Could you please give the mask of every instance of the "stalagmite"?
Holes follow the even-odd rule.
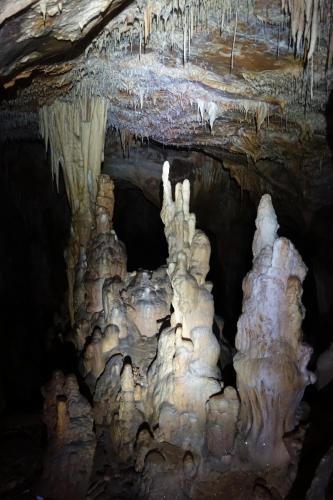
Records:
[[[159,340],[157,356],[148,374],[149,392],[154,410],[152,417],[153,425],[159,424],[158,439],[201,453],[204,445],[204,432],[206,420],[206,402],[211,395],[220,391],[219,372],[217,365],[219,357],[219,345],[212,331],[214,310],[210,284],[205,281],[209,268],[210,246],[208,239],[203,233],[195,228],[195,216],[189,212],[190,186],[188,179],[176,186],[174,202],[169,178],[169,163],[165,162],[163,168],[163,205],[161,213],[169,248],[168,271],[173,291],[172,303],[174,312],[171,317],[171,327],[162,332]]]
[[[238,12],[236,9],[235,19],[234,30],[232,47],[231,51],[230,66],[230,73],[233,69],[234,65],[234,52],[236,37],[237,28],[238,18]]]
[[[120,381],[121,389],[119,395],[119,413],[114,422],[112,434],[113,438],[113,444],[119,455],[120,460],[127,461],[133,454],[133,449],[138,429],[144,420],[143,416],[136,406],[134,395],[135,388],[132,367],[130,362],[125,362],[122,371]]]
[[[237,386],[241,399],[240,422],[240,434],[238,438],[239,454],[256,468],[277,467],[285,465],[291,460],[283,440],[284,435],[294,429],[296,422],[296,412],[306,386],[315,380],[314,375],[306,369],[312,350],[302,342],[301,322],[304,316],[304,309],[301,302],[302,284],[307,270],[299,254],[289,240],[277,237],[278,226],[270,195],[264,195],[259,205],[253,247],[253,268],[243,280],[243,305],[242,314],[238,322],[238,329],[236,337],[236,347],[238,351],[234,358],[234,365],[237,375]]]
[[[90,238],[76,265],[75,296],[75,331],[73,336],[80,360],[80,371],[93,397],[95,426],[98,432],[107,431],[108,444],[121,462],[135,466],[140,473],[140,491],[147,498],[159,491],[163,494],[172,487],[179,490],[181,498],[185,498],[189,486],[202,479],[203,472],[212,468],[232,475],[234,467],[252,469],[253,476],[267,468],[288,466],[291,458],[283,440],[285,434],[293,430],[297,421],[296,412],[305,387],[314,378],[306,369],[311,350],[301,342],[301,323],[303,316],[301,300],[301,285],[307,269],[289,240],[277,237],[278,223],[270,198],[265,194],[259,205],[253,244],[253,268],[244,281],[243,314],[239,320],[236,341],[237,353],[234,359],[238,392],[232,387],[223,387],[220,371],[221,362],[219,342],[213,332],[214,308],[211,284],[205,280],[209,271],[210,244],[206,235],[196,228],[196,217],[190,210],[190,184],[187,179],[176,185],[174,197],[169,175],[169,165],[166,161],[163,167],[163,203],[161,212],[169,253],[167,264],[154,271],[127,272],[125,251],[112,228],[114,203],[113,182],[106,174],[99,177]],[[56,389],[60,396],[49,395],[50,417],[48,425],[58,447],[68,448],[68,430],[71,420],[66,391],[62,387]],[[202,108],[209,113],[210,102]]]
[[[91,237],[84,251],[81,246],[81,256],[76,271],[74,302],[74,314],[76,323],[84,319],[90,320],[94,314],[101,312],[104,308],[103,299],[103,287],[106,280],[118,277],[121,281],[126,275],[126,253],[123,245],[118,239],[112,227],[113,209],[114,205],[113,182],[107,175],[100,175],[97,181],[97,188],[98,188],[93,216],[93,221]]]
[[[51,401],[49,397],[45,400],[44,409],[44,417],[48,423],[50,412],[54,414],[53,401],[56,400],[56,425],[52,424],[51,429],[55,429],[57,433],[49,435],[49,444],[44,464],[43,474],[39,486],[39,490],[43,495],[68,500],[79,500],[84,497],[87,491],[95,452],[96,440],[93,428],[92,408],[88,402],[80,393],[75,375],[69,375],[65,378],[57,373],[52,380],[54,395]],[[48,394],[52,386],[48,385]],[[61,387],[58,385],[61,380]]]
[[[3,60],[1,115],[13,121],[12,130],[36,124],[35,108],[63,96],[40,110],[40,130],[51,158],[52,175],[58,189],[65,186],[72,215],[69,244],[66,252],[71,330],[61,309],[61,329],[47,334],[53,364],[53,350],[68,354],[71,346],[82,386],[92,404],[81,396],[76,378],[56,371],[51,382],[43,387],[45,423],[49,442],[40,494],[45,498],[97,498],[107,482],[103,498],[122,496],[125,480],[127,498],[175,498],[236,497],[238,484],[241,498],[282,497],[288,487],[278,487],[294,473],[302,439],[294,433],[304,425],[298,407],[306,385],[315,380],[306,367],[312,350],[301,342],[304,311],[301,300],[306,267],[290,240],[278,237],[278,222],[269,195],[263,197],[259,205],[253,244],[253,267],[243,281],[244,300],[234,349],[222,337],[233,331],[239,273],[246,258],[247,236],[252,210],[251,201],[269,185],[291,226],[301,212],[313,235],[313,221],[327,216],[329,189],[321,178],[327,176],[329,149],[325,143],[326,123],[329,130],[329,108],[323,113],[331,87],[332,71],[322,63],[328,46],[327,66],[333,61],[332,4],[322,0],[283,0],[283,14],[279,2],[216,0],[94,0],[82,2],[82,13],[72,11],[74,2],[19,0],[24,10],[9,6],[11,0],[3,0],[8,6],[1,22],[1,41],[7,33],[16,38],[12,50],[1,44]],[[163,187],[162,217],[169,258],[157,269],[128,270],[126,251],[114,228],[114,183],[108,175],[100,175],[106,127],[108,132],[108,155],[103,168],[115,176],[121,199],[116,202],[116,219],[129,243],[130,261],[160,262],[166,241],[160,241],[160,221],[155,218]],[[317,359],[318,390],[331,381],[333,346]],[[61,265],[61,256],[50,267],[40,254],[40,278],[35,284],[41,296]],[[320,283],[326,266],[313,268],[320,314],[330,313],[330,301],[325,295],[327,284]],[[62,288],[61,274],[47,294],[40,321],[51,317],[46,304],[58,305]],[[55,256],[67,229],[64,223],[46,248]],[[211,249],[209,238],[198,227],[206,227],[214,246],[212,275],[218,286],[213,298],[209,277]],[[85,494],[96,444],[95,431],[98,443],[91,490]],[[5,183],[12,188],[7,170],[7,142],[3,153]],[[234,375],[231,364],[233,355],[238,388],[226,385]],[[166,161],[160,186],[161,157],[172,160],[173,172]],[[43,190],[47,203],[53,220],[53,197]],[[326,242],[325,225],[314,232]],[[288,111],[288,130],[278,123]],[[142,194],[156,206],[141,205]],[[121,226],[122,209],[126,212],[126,227]],[[29,211],[21,218],[28,229]],[[214,315],[214,300],[223,319]],[[157,236],[151,242],[145,230]],[[58,363],[67,368],[67,356]],[[79,55],[87,42],[86,57]],[[173,187],[171,178],[183,181]],[[230,182],[227,169],[238,183]],[[68,46],[66,61],[60,58]],[[236,245],[243,237],[241,253]],[[65,210],[60,222],[68,220]]]
[[[232,387],[226,387],[222,394],[214,395],[210,398],[207,404],[207,421],[206,432],[207,446],[211,454],[218,459],[228,457],[229,461],[234,449],[234,445],[237,431],[237,424],[239,409],[239,400],[236,390]]]

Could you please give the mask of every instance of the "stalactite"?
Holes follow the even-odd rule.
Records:
[[[232,48],[231,52],[230,67],[230,72],[232,72],[234,64],[234,52],[236,37],[237,26],[238,18],[238,13],[236,9],[235,19],[234,30]]]
[[[333,23],[331,23],[329,39],[329,45],[327,57],[326,69],[327,69],[332,66],[333,58]]]
[[[44,23],[45,23],[47,15],[47,0],[42,0],[40,3],[40,10],[41,14],[43,17]]]
[[[44,139],[46,148],[50,143],[51,153],[51,167],[58,187],[59,184],[59,163],[62,167],[66,189],[72,213],[72,231],[71,240],[67,254],[67,264],[69,276],[69,288],[71,293],[74,286],[74,270],[79,258],[79,252],[80,246],[86,247],[89,240],[93,219],[93,212],[97,191],[97,179],[104,156],[104,147],[107,112],[107,102],[99,97],[89,98],[85,92],[82,97],[77,99],[70,103],[65,101],[55,101],[52,105],[43,107],[40,111],[40,133]],[[74,320],[73,295],[69,292],[69,306],[72,324]]]
[[[185,65],[187,61],[186,49],[187,41],[187,31],[186,14],[186,10],[183,15],[183,64]]]
[[[329,6],[322,0],[282,0],[282,8],[284,12],[290,14],[291,22],[291,38],[295,46],[295,52],[299,54],[302,44],[304,48],[304,55],[306,62],[310,61],[314,54],[318,38],[320,31],[329,18],[332,27],[332,22],[328,10]],[[321,8],[322,14],[321,16],[319,12]],[[327,52],[331,51],[328,46]]]
[[[209,102],[208,105],[207,110],[209,118],[209,121],[211,132],[213,131],[214,122],[215,122],[217,116],[217,112],[218,110],[217,105],[213,102]]]
[[[260,103],[257,103],[255,115],[256,121],[256,128],[257,132],[259,131],[266,118],[269,114],[269,106],[267,103],[263,102],[258,102]]]

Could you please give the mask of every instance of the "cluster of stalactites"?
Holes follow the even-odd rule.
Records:
[[[304,50],[304,55],[307,62],[313,57],[315,51],[318,38],[320,32],[326,22],[330,22],[330,43],[328,47],[328,53],[327,62],[329,66],[332,61],[333,51],[332,36],[331,7],[330,3],[323,0],[282,0],[282,10],[290,15],[291,21],[291,37],[295,45],[296,52],[299,53],[303,44]]]
[[[40,111],[40,131],[47,149],[50,143],[52,174],[59,188],[59,165],[63,168],[64,179],[69,201],[73,215],[79,212],[91,211],[96,198],[97,184],[97,179],[104,156],[104,148],[107,112],[107,102],[103,99],[96,97],[91,98],[85,94],[71,102],[57,100],[49,106],[44,106]]]
[[[86,247],[89,241],[94,219],[94,208],[97,191],[97,179],[100,173],[101,165],[104,158],[104,148],[107,114],[107,101],[98,97],[91,98],[85,93],[71,102],[57,100],[49,106],[44,106],[39,112],[40,132],[45,142],[46,150],[50,144],[52,174],[59,189],[59,168],[61,164],[68,199],[70,204],[72,215],[72,228],[71,239],[66,254],[68,284],[69,282],[69,308],[72,325],[74,321],[73,298],[73,291],[75,276],[75,267],[79,259],[80,247]]]
[[[236,7],[232,0],[170,0],[162,1],[142,0],[137,2],[109,24],[103,32],[87,49],[86,55],[94,46],[100,52],[107,50],[111,47],[131,46],[131,52],[134,40],[138,42],[140,55],[153,34],[162,34],[168,38],[168,42],[171,49],[175,47],[183,51],[183,62],[185,63],[189,60],[191,53],[191,45],[193,36],[196,31],[207,31],[213,27],[226,25],[233,17]],[[249,2],[239,0],[238,5],[243,4],[249,8]]]

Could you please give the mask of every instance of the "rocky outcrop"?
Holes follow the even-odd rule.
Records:
[[[304,317],[304,309],[301,302],[302,285],[307,269],[296,249],[289,240],[277,236],[278,225],[270,196],[265,194],[259,203],[253,247],[253,268],[244,279],[243,288],[244,293],[242,314],[238,322],[238,329],[236,337],[236,347],[238,351],[234,358],[234,365],[237,375],[237,386],[241,400],[240,419],[240,431],[238,442],[240,456],[255,467],[263,468],[283,466],[291,460],[283,440],[284,435],[294,429],[296,424],[296,412],[306,386],[316,379],[306,368],[312,352],[311,348],[302,342],[301,324]]]

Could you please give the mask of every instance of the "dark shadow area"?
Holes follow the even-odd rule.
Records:
[[[316,211],[305,234],[300,237],[299,231],[293,231],[294,241],[309,269],[304,285],[303,302],[306,308],[306,315],[303,327],[306,340],[314,347],[314,354],[310,364],[310,369],[315,369],[318,357],[324,350],[328,348],[333,339],[333,297],[332,293],[333,281],[333,205],[322,202],[323,206]],[[333,387],[332,381],[318,392],[313,385],[307,388],[304,399],[309,403],[311,410],[308,426],[300,459],[297,477],[287,498],[289,500],[298,500],[305,497],[306,493],[310,487],[320,461],[333,443],[333,413],[332,409]],[[330,93],[325,112],[326,122],[326,134],[328,145],[333,153],[333,92]],[[333,480],[332,475],[326,490],[326,499],[333,498],[332,493]],[[326,187],[328,193],[330,188],[328,180]],[[332,162],[329,166],[333,169]]]
[[[3,357],[0,369],[0,407],[10,410],[22,408],[26,411],[41,403],[40,387],[55,366],[57,358],[69,356],[61,334],[64,330],[66,321],[66,309],[65,298],[67,285],[64,256],[63,255],[69,231],[70,217],[63,181],[58,194],[53,183],[42,143],[20,143],[2,144],[0,155],[0,225],[1,229],[0,252],[1,269],[0,274],[0,298],[2,309],[0,319],[1,342]]]
[[[167,255],[168,257],[167,246],[164,234],[164,228],[158,208],[146,199],[141,190],[130,183],[122,180],[116,180],[115,186],[114,228],[119,239],[125,244],[128,258],[128,271],[133,271],[141,268],[153,270],[166,263]]]

